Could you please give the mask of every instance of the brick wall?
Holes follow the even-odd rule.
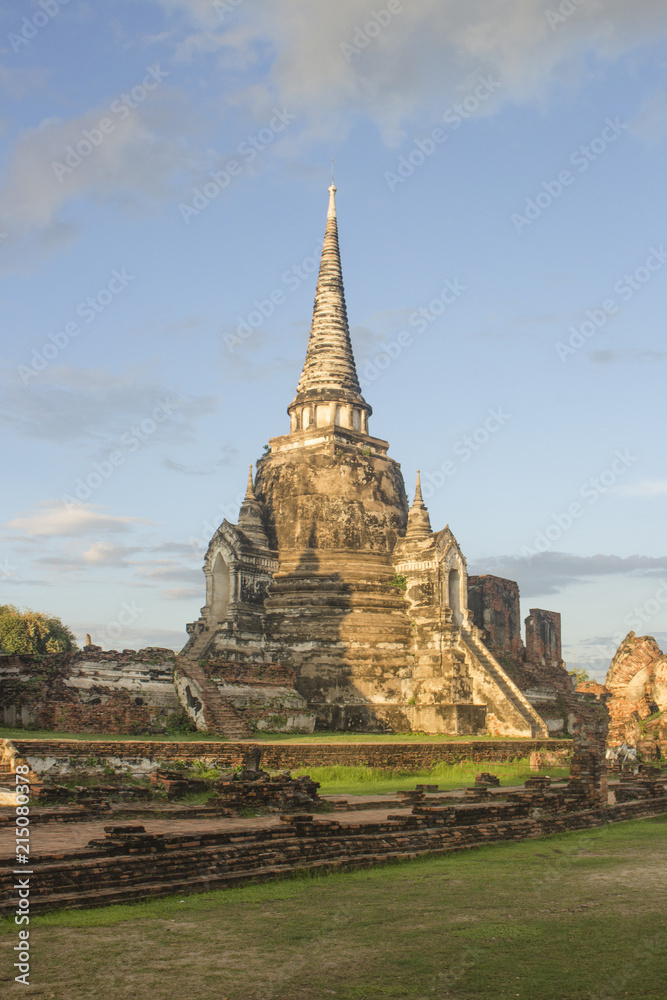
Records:
[[[472,613],[475,625],[485,631],[485,640],[490,650],[498,657],[508,656],[519,661],[523,658],[523,645],[521,633],[521,621],[518,583],[513,581],[488,574],[468,577],[468,605]]]
[[[130,733],[134,731],[144,731],[163,722],[166,710],[143,704],[143,698],[133,698],[124,692],[112,693],[104,704],[85,704],[62,702],[56,702],[42,706],[37,713],[37,723],[41,728],[56,732],[60,731],[83,733]]]
[[[542,665],[557,664],[561,662],[561,617],[559,613],[540,609],[530,609],[530,615],[525,619],[526,629],[526,658],[533,663]]]
[[[667,796],[662,796],[608,807],[551,815],[536,810],[538,815],[463,825],[428,826],[415,815],[361,825],[339,822],[306,823],[296,817],[278,827],[180,835],[120,832],[128,829],[111,827],[104,840],[93,840],[75,852],[38,858],[31,862],[38,891],[31,898],[31,910],[42,912],[60,908],[91,907],[168,895],[207,891],[284,877],[298,870],[320,872],[370,866],[422,855],[432,856],[502,841],[515,841],[574,830],[590,829],[612,822],[662,815],[667,811]],[[13,915],[17,906],[10,865],[5,864],[0,870],[5,886],[0,895],[0,913]]]
[[[547,750],[566,757],[572,750],[571,740],[538,740],[459,741],[448,743],[369,743],[329,744],[321,743],[293,744],[281,742],[194,742],[122,741],[93,740],[89,741],[16,739],[11,741],[21,755],[30,759],[46,757],[69,763],[73,767],[82,766],[86,758],[127,758],[157,761],[207,759],[213,764],[227,768],[239,766],[252,745],[262,749],[262,766],[270,770],[295,769],[332,765],[368,766],[392,770],[415,771],[429,768],[440,762],[453,763],[468,760],[480,763],[508,762],[527,757],[533,752]]]

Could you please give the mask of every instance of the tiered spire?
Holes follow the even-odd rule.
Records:
[[[239,513],[238,526],[250,541],[264,547],[268,547],[268,539],[262,521],[260,503],[256,498],[253,481],[252,465],[250,465],[246,493]]]
[[[249,465],[249,470],[247,486],[245,495],[244,500],[256,500],[256,496],[254,490],[252,466],[253,464]]]
[[[406,539],[414,540],[428,537],[432,534],[432,530],[428,511],[423,501],[420,478],[420,472],[417,470],[417,477],[414,501],[408,513],[408,520],[406,532]]]
[[[319,393],[329,390],[346,390],[362,399],[349,332],[339,247],[335,198],[336,188],[333,181],[329,189],[329,206],[310,335],[305,362],[297,390],[297,398],[314,390]]]

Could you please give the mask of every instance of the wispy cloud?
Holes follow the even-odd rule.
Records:
[[[650,350],[643,351],[631,350],[617,351],[609,349],[605,349],[591,352],[589,356],[592,362],[596,364],[603,364],[635,362],[640,363],[653,363],[662,361],[667,359],[667,352],[654,351]]]
[[[517,581],[523,597],[560,593],[566,587],[584,579],[616,574],[649,577],[664,573],[667,569],[667,556],[657,557],[634,555],[627,557],[608,555],[579,556],[572,554],[553,552],[543,552],[528,558],[506,555],[472,562],[469,568],[470,575],[491,574]]]
[[[644,480],[638,483],[632,485],[622,486],[615,488],[614,492],[622,496],[649,499],[659,496],[663,496],[667,495],[667,479],[661,480]]]
[[[305,0],[254,0],[236,5],[216,23],[214,5],[206,0],[152,0],[172,14],[181,13],[183,24],[173,23],[171,40],[180,59],[200,59],[205,51],[214,52],[239,72],[261,59],[270,63],[262,86],[248,82],[246,92],[235,95],[252,107],[275,98],[300,111],[311,136],[339,135],[349,128],[361,112],[374,121],[388,143],[400,141],[409,122],[433,119],[466,92],[480,73],[492,74],[503,84],[495,99],[485,104],[483,114],[493,114],[503,102],[544,102],[552,85],[576,87],[589,71],[590,59],[616,59],[642,42],[652,42],[667,23],[667,10],[662,0],[613,0],[579,5],[558,31],[548,22],[547,11],[559,8],[553,1],[527,2],[504,0],[420,0],[419,4],[403,3],[401,11],[352,58],[344,59],[341,45],[350,44],[373,16],[368,0],[339,0],[334,4],[313,4]],[[643,134],[655,118],[657,101],[642,108],[636,132]]]
[[[120,374],[101,369],[84,369],[64,364],[44,371],[27,386],[23,385],[15,370],[5,363],[0,368],[0,384],[3,390],[0,405],[0,424],[25,437],[62,444],[83,443],[94,447],[94,457],[120,444],[124,436],[132,447],[130,438],[136,436],[132,425],[150,418],[157,405],[165,404],[160,416],[169,416],[157,424],[149,437],[151,445],[166,437],[173,445],[191,442],[195,436],[194,422],[201,416],[215,411],[219,401],[215,396],[186,397],[139,371],[129,368]]]
[[[169,458],[164,458],[162,464],[167,469],[187,475],[202,476],[208,476],[213,475],[222,468],[230,466],[236,459],[239,451],[230,444],[225,446],[221,450],[221,456],[212,462],[197,465],[178,462]]]
[[[30,536],[54,536],[69,537],[93,535],[99,532],[118,533],[130,531],[135,525],[153,523],[145,519],[124,515],[113,515],[104,512],[104,508],[96,504],[64,505],[61,500],[47,500],[38,505],[36,510],[21,515],[6,523],[5,527],[11,528]]]

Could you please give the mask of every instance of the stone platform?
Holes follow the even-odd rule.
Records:
[[[506,840],[517,840],[667,813],[667,792],[664,779],[652,783],[652,794],[642,799],[613,804],[613,790],[605,804],[597,804],[573,786],[562,784],[493,789],[488,788],[366,798],[365,808],[347,810],[340,796],[331,797],[336,814],[299,814],[288,816],[170,818],[164,807],[157,816],[144,806],[135,808],[131,823],[125,806],[110,815],[63,825],[55,808],[32,828],[30,868],[30,912],[98,906],[175,894],[188,894],[284,877],[299,871],[324,871],[363,867],[430,854],[440,854]],[[0,831],[0,868],[7,887],[0,899],[0,912],[12,913],[16,906],[12,885],[14,829],[8,826]]]

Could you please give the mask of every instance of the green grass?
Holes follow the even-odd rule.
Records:
[[[175,742],[194,742],[198,741],[215,742],[225,742],[221,735],[203,732],[150,735],[141,735],[98,733],[79,733],[57,732],[45,730],[35,730],[17,727],[0,727],[0,739],[21,740],[48,740],[107,741]]]
[[[263,742],[317,743],[425,743],[493,741],[505,742],[508,737],[476,736],[464,736],[414,733],[404,734],[354,733],[337,731],[318,731],[312,734],[258,733],[252,737],[252,741]],[[34,730],[17,727],[0,727],[0,739],[24,740],[33,739],[45,739],[91,741],[125,741],[188,742],[204,741],[227,742],[218,734],[203,732],[150,735],[95,733],[75,733]],[[556,749],[560,740],[554,739]],[[513,737],[512,742],[523,739]]]
[[[339,742],[344,743],[426,743],[482,741],[506,741],[508,737],[493,737],[488,735],[474,736],[463,736],[440,734],[410,733],[390,733],[386,734],[370,733],[357,733],[338,731],[318,731],[311,734],[290,734],[280,733],[256,734],[254,739],[261,741],[300,743],[322,742],[335,743]],[[517,736],[517,740],[523,739]]]
[[[32,982],[21,994],[68,1000],[129,1000],[135,996],[163,1000],[181,996],[193,1000],[404,1000],[615,1000],[663,1000],[667,937],[664,873],[667,869],[667,816],[519,843],[507,843],[440,858],[428,858],[369,870],[292,880],[232,890],[87,911],[59,912],[35,918],[31,924]],[[4,921],[2,977],[9,979],[17,928],[9,921]]]
[[[429,783],[438,784],[440,789],[473,786],[476,774],[485,771],[499,776],[501,785],[521,784],[528,777],[541,773],[550,775],[554,778],[568,778],[569,768],[544,767],[540,771],[530,770],[528,757],[510,763],[483,764],[466,760],[456,764],[438,763],[431,769],[412,772],[357,766],[332,766],[295,768],[293,774],[307,771],[311,778],[321,783],[320,794],[342,794],[359,795],[392,794],[399,790],[413,790],[417,784]]]

